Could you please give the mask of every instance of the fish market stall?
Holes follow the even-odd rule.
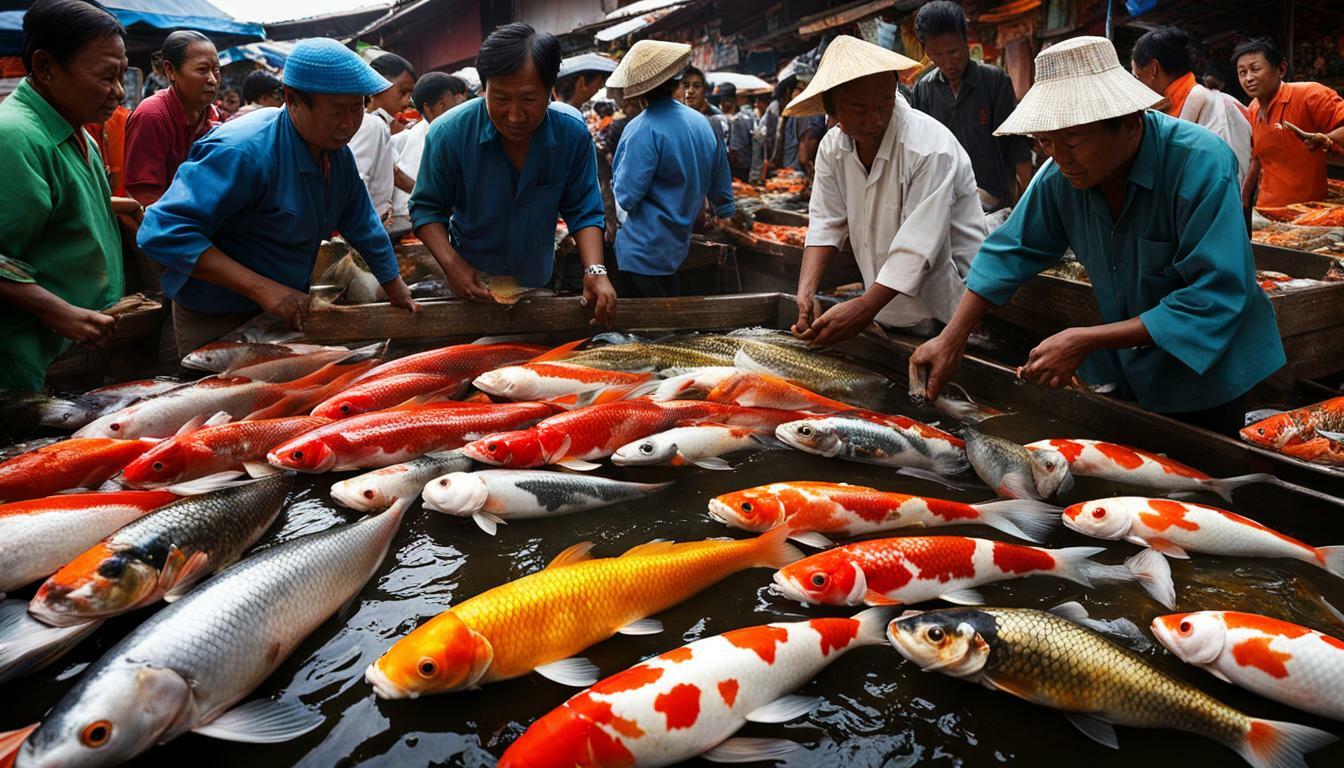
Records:
[[[1276,558],[1201,553],[1198,535],[1186,542],[1191,558],[1169,560],[1176,602],[1135,582],[1164,584],[1156,550],[1114,540],[1074,518],[1097,519],[1094,501],[1124,493],[1159,495],[1180,489],[1314,546],[1344,543],[1337,507],[1319,494],[1344,495],[1344,479],[1092,393],[1022,385],[1008,367],[968,356],[957,377],[983,416],[960,458],[908,473],[921,455],[956,456],[957,418],[910,402],[903,372],[915,339],[858,337],[830,355],[807,350],[765,330],[793,322],[793,297],[768,293],[718,297],[626,300],[617,308],[620,328],[649,340],[555,347],[593,333],[577,297],[526,298],[508,307],[429,300],[415,319],[384,304],[321,306],[311,314],[294,355],[264,359],[252,348],[224,345],[192,354],[195,366],[282,376],[227,396],[219,385],[189,385],[156,396],[211,411],[304,403],[301,413],[171,432],[191,410],[145,407],[157,420],[117,410],[92,423],[171,438],[120,458],[123,478],[185,468],[198,475],[241,457],[205,437],[267,426],[270,464],[301,470],[182,498],[145,515],[162,498],[126,500],[123,516],[143,515],[108,541],[145,547],[156,591],[119,597],[118,614],[64,630],[66,653],[43,670],[4,681],[13,628],[0,621],[0,732],[46,719],[34,740],[67,739],[78,750],[144,741],[134,765],[489,765],[570,764],[593,744],[639,754],[677,734],[707,740],[679,759],[738,735],[719,752],[789,765],[1051,764],[1063,753],[1099,766],[1235,764],[1247,733],[1277,733],[1283,721],[1333,733],[1341,730],[1331,701],[1296,708],[1218,681],[1162,649],[1174,636],[1152,620],[1179,610],[1235,610],[1267,615],[1344,637],[1344,624],[1326,604],[1344,605],[1344,588],[1331,547]],[[1155,725],[1212,715],[1238,723],[1233,732],[1118,729],[1119,750],[1107,749],[1071,727],[1063,714],[932,670],[916,639],[947,613],[932,611],[883,630],[904,609],[883,602],[970,595],[994,606],[1043,610],[1076,600],[1100,625],[970,608],[965,621],[1021,621],[1022,634],[984,632],[993,658],[1022,658],[1033,684],[1100,699],[1102,711],[1115,712],[1111,692],[1132,689],[1142,711],[1135,721]],[[647,391],[649,363],[666,370],[724,361],[792,373],[785,379],[740,370],[676,409],[695,418],[786,418],[859,400],[872,409],[850,419],[912,440],[900,466],[847,461],[806,440],[802,428],[846,418],[809,417],[715,463],[703,457],[640,459],[643,436],[613,451],[608,443],[667,406],[619,398]],[[748,489],[785,499],[825,493],[859,526],[855,489],[880,506],[901,498],[900,513],[841,549],[814,550],[856,536],[837,527],[763,530],[741,505]],[[1045,508],[1028,499],[995,500],[996,468],[975,446],[1048,440],[1068,460],[1077,480]],[[383,450],[421,449],[453,432],[487,437],[431,459],[423,498],[403,507],[354,465]],[[913,564],[903,588],[862,564],[867,605],[817,607],[846,599],[806,592],[815,568],[840,578],[873,552],[928,546],[932,561],[909,549],[905,563],[945,563],[959,590]],[[188,690],[162,669],[191,670],[203,704],[244,705],[212,723],[185,709],[185,732],[156,747],[147,730],[158,714],[131,695],[139,673],[158,683],[152,702],[179,704]],[[8,602],[49,618],[70,602],[63,587],[118,578],[103,552],[71,561],[41,588],[7,583]],[[478,388],[517,404],[420,400],[351,415],[368,395],[424,377],[450,378],[439,390],[465,396],[449,372],[470,359]],[[591,398],[528,428],[539,405],[511,386],[532,381],[503,371],[558,363]],[[1264,532],[1171,498],[1151,507],[1178,528],[1234,524],[1234,539]],[[215,560],[167,549],[174,521],[187,519],[208,530],[247,527],[246,535],[205,537]],[[508,478],[539,460],[587,471],[547,472],[544,491]],[[1028,649],[1067,643],[1092,650],[1043,664]],[[376,421],[396,436],[363,454],[353,446]],[[1316,495],[1273,483],[1216,479],[1266,469]],[[171,446],[207,444],[211,450],[170,469]],[[1344,747],[1332,744],[1307,756],[1308,765],[1337,765]],[[1107,479],[1084,467],[1105,451],[1121,473]],[[655,380],[680,394],[702,385],[696,375]],[[50,449],[43,477],[59,485],[61,449]],[[1316,678],[1328,692],[1339,662],[1328,656]],[[1307,675],[1298,659],[1279,659],[1289,680]],[[650,540],[690,542],[727,536],[733,541],[679,548]],[[0,466],[0,499],[15,488],[9,464]],[[572,711],[595,712],[605,725],[590,731]],[[1302,745],[1322,746],[1318,731],[1296,730]],[[809,545],[799,552],[782,540],[790,530]],[[334,344],[373,349],[350,360]],[[723,552],[717,572],[693,562]],[[928,528],[893,530],[906,514]],[[241,551],[241,564],[209,576]],[[464,659],[462,680],[444,677]]]
[[[61,390],[85,389],[98,384],[106,377],[117,379],[135,378],[138,372],[154,367],[158,350],[160,330],[163,319],[163,306],[157,294],[151,295],[136,293],[127,296],[105,311],[118,319],[113,338],[106,348],[99,350],[84,350],[73,347],[50,365],[47,374],[48,386]]]
[[[807,214],[778,208],[762,207],[755,210],[747,222],[735,218],[733,225],[724,229],[722,234],[737,245],[737,260],[743,288],[747,292],[795,290],[801,267],[808,220]],[[829,263],[822,281],[823,289],[861,280],[861,273],[847,244]]]

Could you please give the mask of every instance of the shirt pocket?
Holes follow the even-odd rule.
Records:
[[[1155,306],[1170,293],[1185,287],[1185,280],[1175,268],[1174,261],[1176,246],[1175,242],[1153,240],[1141,237],[1136,237],[1136,251],[1139,280],[1137,309],[1140,313]]]

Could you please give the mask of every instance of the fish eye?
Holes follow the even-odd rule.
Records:
[[[351,406],[347,403],[342,403],[339,407],[340,411],[345,414],[349,414],[351,410]]]
[[[652,454],[654,450],[654,446],[650,443],[645,442],[639,445],[638,449],[640,453],[646,454]]]
[[[371,489],[366,489],[362,494],[365,499],[373,499],[375,495]]]
[[[421,658],[417,665],[417,671],[422,678],[431,679],[437,672],[437,664],[435,660],[427,656]]]
[[[109,427],[110,431],[116,432],[120,430],[121,424],[113,422]]]
[[[1104,507],[1095,507],[1092,512],[1092,516],[1096,519],[1100,520],[1106,517],[1107,513]]]
[[[1259,435],[1263,436],[1265,435],[1265,431],[1263,427],[1260,427],[1256,429],[1256,433]]]
[[[753,505],[749,502],[742,502],[740,509],[745,513],[751,513],[754,509]]]
[[[1187,620],[1183,620],[1178,626],[1178,633],[1184,636],[1188,636],[1192,631],[1192,624]]]
[[[297,450],[292,453],[292,458],[296,460],[302,460],[304,456],[303,451]]]
[[[1055,463],[1052,461],[1047,461],[1043,464],[1047,470],[1053,470],[1055,467]]]
[[[447,478],[440,478],[437,483],[442,487],[446,487],[450,484]]]
[[[85,747],[96,748],[103,746],[111,739],[113,725],[108,720],[99,720],[85,726],[80,735],[80,741]]]
[[[946,635],[944,630],[938,627],[931,627],[926,632],[926,636],[929,641],[936,643],[940,643],[944,640]]]
[[[818,587],[824,587],[827,581],[827,576],[823,573],[818,572],[813,574],[810,579],[813,586]]]
[[[119,579],[125,570],[126,562],[123,555],[114,555],[103,560],[98,567],[97,572],[100,577],[107,579]]]
[[[491,442],[486,445],[485,447],[487,451],[493,453],[498,451],[499,447],[497,443]]]
[[[156,472],[162,472],[164,469],[164,465],[161,461],[157,461],[152,464],[152,469]]]
[[[799,434],[805,437],[809,437],[813,435],[814,430],[809,426],[803,426],[798,429]]]

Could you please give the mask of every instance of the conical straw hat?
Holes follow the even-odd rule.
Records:
[[[1035,82],[1016,108],[994,133],[1000,135],[1044,133],[1138,112],[1160,103],[1163,98],[1144,85],[1120,64],[1113,44],[1106,37],[1080,36],[1066,40],[1039,53],[1035,60]]]
[[[651,40],[640,40],[626,53],[606,83],[608,88],[620,88],[623,98],[630,98],[644,94],[678,74],[689,65],[693,48],[688,44]]]
[[[841,35],[831,42],[824,54],[815,74],[806,88],[799,96],[789,103],[782,115],[791,117],[824,114],[822,93],[852,80],[883,72],[898,72],[918,68],[919,63],[905,56],[847,35]]]

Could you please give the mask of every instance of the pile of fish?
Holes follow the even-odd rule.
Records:
[[[584,690],[548,713],[526,713],[530,726],[501,753],[506,766],[659,766],[698,756],[731,763],[787,758],[797,742],[734,736],[746,722],[782,723],[809,715],[819,699],[794,693],[842,655],[863,646],[889,646],[920,668],[970,680],[1064,712],[1088,737],[1115,747],[1113,724],[1183,730],[1217,740],[1256,766],[1302,765],[1302,755],[1335,739],[1313,727],[1252,717],[1165,673],[1125,645],[1141,633],[1131,622],[1094,620],[1075,602],[1051,611],[985,606],[984,586],[1020,578],[1051,577],[1094,590],[1136,590],[1172,611],[1178,594],[1167,558],[1294,559],[1344,579],[1344,547],[1314,546],[1232,512],[1167,495],[1201,493],[1228,498],[1245,484],[1279,482],[1267,474],[1218,479],[1161,455],[1114,443],[1061,437],[1020,446],[974,426],[1000,413],[963,397],[930,404],[958,423],[937,425],[881,410],[892,388],[886,377],[773,332],[751,330],[649,339],[609,335],[554,347],[488,339],[393,357],[384,343],[353,349],[290,343],[218,342],[190,354],[183,367],[211,374],[196,381],[153,380],[103,388],[72,399],[28,399],[46,426],[75,432],[0,460],[0,594],[0,683],[27,675],[61,658],[112,618],[140,612],[142,622],[97,659],[41,722],[0,735],[0,760],[23,766],[115,765],[188,732],[256,744],[283,742],[324,726],[324,716],[293,698],[247,699],[305,639],[352,600],[381,565],[407,513],[470,518],[470,535],[489,543],[502,526],[654,500],[670,485],[599,477],[601,464],[724,471],[746,452],[785,450],[892,468],[892,473],[984,493],[984,501],[966,502],[835,482],[785,479],[708,498],[708,518],[755,537],[646,542],[617,556],[594,556],[593,542],[567,542],[546,566],[456,602],[386,646],[362,674],[369,693],[385,700],[458,693],[531,674]],[[1198,611],[1160,616],[1150,624],[1153,637],[1180,659],[1263,696],[1324,716],[1344,720],[1344,640],[1258,613]],[[607,677],[584,653],[615,635],[657,635],[664,630],[656,615],[741,572],[771,569],[766,600],[867,608],[854,614],[744,627],[680,645]],[[297,474],[360,472],[332,479],[330,498],[367,517],[257,548],[283,517]],[[1276,447],[1337,439],[1325,403],[1312,413],[1275,416]],[[1154,493],[1050,504],[1073,488],[1075,476],[1095,478]],[[1092,538],[1096,546],[1045,546],[1060,529]],[[898,607],[937,600],[960,606],[898,613]],[[1141,548],[1111,561],[1110,541]],[[960,526],[979,526],[994,539],[964,535]],[[863,651],[879,674],[890,662]]]
[[[1241,430],[1241,437],[1251,444],[1305,461],[1344,467],[1344,397],[1336,397],[1299,409],[1273,414],[1250,424]]]

